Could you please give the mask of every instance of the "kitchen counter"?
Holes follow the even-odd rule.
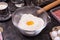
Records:
[[[8,21],[0,23],[0,24],[4,29],[3,35],[4,39],[5,40],[51,40],[49,33],[52,29],[55,25],[56,26],[60,25],[60,24],[57,20],[56,21],[54,17],[53,19],[53,16],[48,12],[51,17],[51,22],[47,24],[47,25],[42,31],[40,34],[34,37],[29,37],[22,35],[18,29],[12,24],[12,20],[10,18]]]
[[[18,29],[12,24],[12,20],[10,18],[9,20],[4,22],[0,22],[0,26],[3,27],[4,30],[3,35],[4,40],[51,40],[51,38],[49,34],[49,33],[52,29],[54,26],[59,26],[60,24],[51,14],[49,11],[48,14],[49,14],[51,18],[51,22],[47,24],[47,25],[42,31],[40,34],[34,37],[29,37],[22,35]],[[59,4],[59,6],[60,6],[60,5]]]

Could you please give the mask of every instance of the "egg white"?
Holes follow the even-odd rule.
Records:
[[[42,28],[42,27],[44,24],[44,22],[42,18],[40,18],[36,17],[31,14],[24,14],[21,18],[18,24],[18,28],[25,30],[36,30]],[[29,26],[25,23],[29,21],[33,21],[35,23],[33,25]]]

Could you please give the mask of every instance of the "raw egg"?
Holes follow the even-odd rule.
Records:
[[[44,20],[41,18],[35,16],[31,14],[23,14],[20,20],[19,19],[18,28],[26,30],[37,30],[43,27],[44,23]]]

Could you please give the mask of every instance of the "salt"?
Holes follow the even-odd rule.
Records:
[[[9,5],[5,2],[0,2],[0,10],[3,10],[7,8],[8,6]]]

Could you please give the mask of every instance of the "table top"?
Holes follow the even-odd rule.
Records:
[[[47,24],[47,25],[42,31],[40,34],[34,37],[27,37],[21,34],[19,30],[14,26],[11,19],[5,22],[0,23],[0,24],[4,29],[3,35],[4,39],[5,40],[51,40],[51,38],[49,34],[49,33],[52,29],[55,25],[56,26],[60,25],[60,23],[56,20],[55,19],[51,14],[49,14],[51,17],[51,22]],[[48,13],[49,13],[49,12],[48,11]]]
[[[41,33],[36,36],[32,37],[28,37],[21,34],[19,30],[13,25],[12,20],[13,19],[9,19],[9,20],[4,22],[0,22],[0,26],[2,26],[4,30],[3,35],[4,40],[51,40],[51,38],[49,34],[49,33],[52,29],[54,26],[59,26],[60,24],[51,14],[48,10],[48,14],[49,14],[51,18],[51,22],[47,24],[47,26],[43,29]],[[60,5],[59,4],[59,6],[60,6]]]

